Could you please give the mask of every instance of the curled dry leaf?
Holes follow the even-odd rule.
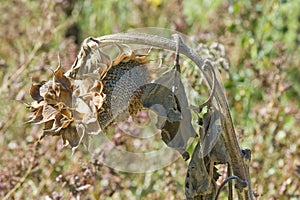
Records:
[[[214,183],[216,182],[220,175],[217,171],[216,164],[225,164],[229,162],[230,158],[227,150],[225,146],[223,137],[221,134],[222,131],[221,124],[222,113],[220,112],[217,105],[215,101],[211,101],[213,102],[208,104],[207,111],[203,114],[202,124],[199,131],[200,135],[197,145],[193,153],[192,158],[189,164],[185,183],[185,192],[187,197],[191,199],[214,199],[216,195],[216,188]]]

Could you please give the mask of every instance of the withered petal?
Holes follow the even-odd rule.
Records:
[[[53,131],[50,131],[53,125],[54,121],[55,120],[50,120],[52,121],[48,121],[44,123],[44,127],[42,136],[39,138],[41,139],[45,137],[45,136],[52,135],[52,136],[54,135],[58,135],[58,133]]]
[[[100,108],[101,108],[104,102],[104,100],[103,95],[102,97],[99,93],[98,96],[96,93],[95,96],[93,98],[93,102],[98,111]]]
[[[58,102],[62,102],[66,105],[70,107],[72,106],[72,93],[73,91],[71,89],[67,88],[66,89],[63,85],[59,84],[58,83],[57,88],[58,88],[57,99]]]
[[[42,119],[41,123],[48,121],[53,120],[55,119],[58,114],[59,116],[59,111],[55,109],[55,108],[50,105],[45,105],[43,108],[43,121]]]
[[[61,67],[60,66],[55,70],[54,74],[55,80],[55,82],[61,83],[59,84],[63,85],[63,87],[70,89],[71,89],[71,81],[65,76]]]
[[[98,92],[98,93],[102,92],[103,88],[104,87],[102,82],[100,81],[96,81],[93,86],[90,90],[92,92]]]
[[[104,52],[99,49],[99,51],[102,63],[107,64],[105,65],[110,66],[111,65],[111,61],[109,56],[104,53]]]
[[[78,146],[81,138],[77,131],[75,127],[71,126],[67,128],[61,130],[61,135],[63,139],[65,145],[66,145],[68,141],[68,144],[73,148]]]
[[[36,84],[32,84],[30,90],[30,94],[32,98],[33,99],[37,101],[39,101],[43,99],[43,98],[40,93],[40,90],[41,86],[45,84],[45,82],[43,82]]]
[[[57,102],[57,97],[56,92],[52,89],[48,88],[50,89],[45,93],[44,97],[44,101],[48,104],[50,104],[55,105]]]
[[[32,114],[30,118],[32,118],[26,123],[39,123],[43,118],[42,111],[43,113],[43,108],[41,107],[37,109],[35,109],[35,110]]]
[[[70,120],[72,117],[72,112],[68,109],[61,109],[61,111],[60,111],[62,115],[63,115],[68,119]]]

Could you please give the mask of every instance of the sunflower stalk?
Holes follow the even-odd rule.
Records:
[[[219,81],[215,81],[215,92],[214,96],[219,104],[223,116],[221,120],[224,131],[222,132],[225,144],[230,156],[230,164],[232,168],[233,174],[243,180],[247,183],[247,187],[240,181],[236,183],[237,192],[239,197],[243,197],[243,199],[253,199],[252,189],[251,188],[250,177],[248,167],[243,158],[240,147],[238,142],[229,107],[225,94],[224,90]],[[158,36],[141,33],[120,33],[116,34],[108,35],[96,38],[90,38],[93,42],[98,44],[100,48],[112,44],[132,44],[145,45],[150,46],[154,48],[158,48],[173,51],[186,56],[198,66],[202,73],[205,80],[210,88],[213,88],[213,76],[210,70],[205,70],[201,67],[205,64],[205,60],[201,57],[184,43],[179,35],[177,37],[177,41],[162,37]]]

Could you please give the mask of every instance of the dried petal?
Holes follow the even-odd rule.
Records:
[[[63,72],[62,68],[60,66],[55,70],[54,75],[54,81],[55,83],[59,83],[63,86],[68,89],[71,89],[72,85],[71,87],[71,83],[69,79],[69,78],[66,77]]]
[[[32,84],[30,91],[30,94],[33,99],[37,101],[41,100],[43,98],[40,94],[40,87],[44,84],[46,83],[44,82],[43,82],[36,84]]]
[[[77,131],[75,127],[71,126],[69,128],[63,129],[62,128],[61,133],[63,140],[63,141],[65,145],[69,144],[73,149],[73,147],[77,147],[79,145],[80,139],[81,138]]]

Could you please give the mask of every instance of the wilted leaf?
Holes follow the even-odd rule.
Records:
[[[185,189],[187,197],[192,199],[196,197],[199,198],[210,199],[214,199],[216,194],[216,189],[214,186],[214,182],[218,179],[219,175],[216,170],[214,166],[216,164],[226,164],[229,160],[229,155],[226,148],[221,134],[222,130],[221,118],[221,114],[215,105],[211,105],[214,101],[209,104],[207,109],[203,116],[202,122],[202,126],[200,128],[200,138],[194,151],[188,168],[186,180],[186,187]]]
[[[213,106],[209,106],[207,112],[204,114],[203,119],[203,125],[200,129],[200,135],[202,147],[201,155],[198,156],[204,157],[209,154],[216,143],[218,138],[221,136],[222,128],[220,116],[220,112]]]
[[[180,73],[177,72],[176,69],[173,68],[163,74],[160,78],[155,81],[156,84],[159,84],[167,88],[173,92],[173,96],[175,96],[177,100],[176,105],[179,108],[181,114],[181,118],[179,127],[178,131],[174,132],[173,133],[174,129],[169,131],[165,128],[161,129],[170,133],[172,140],[168,144],[169,146],[174,148],[178,150],[182,155],[185,151],[187,146],[188,141],[192,136],[192,138],[196,136],[196,132],[193,127],[191,122],[192,118],[190,108],[184,87],[180,77]],[[168,116],[168,119],[170,122],[178,120],[176,119],[172,119],[172,116]],[[163,99],[167,97],[162,92],[159,98]],[[174,105],[170,105],[171,107],[175,105],[174,99],[173,98],[173,102],[171,101]],[[170,129],[170,125],[168,122],[168,126]]]
[[[141,100],[144,107],[146,108],[150,108],[155,112],[157,113],[159,117],[167,117],[165,118],[172,122],[176,121],[180,121],[182,119],[181,114],[180,106],[177,98],[173,92],[168,88],[163,85],[158,84],[154,83],[151,83],[146,85],[141,88],[142,92]]]
[[[146,85],[141,88],[142,91],[141,100],[143,107],[148,108],[154,111],[158,116],[158,123],[156,124],[157,128],[162,129],[162,138],[164,142],[168,145],[171,143],[175,136],[178,131],[182,117],[179,105],[178,100],[172,91],[168,88],[162,85],[154,83],[151,83]]]
[[[216,190],[214,186],[215,185],[210,182],[212,181],[207,170],[207,163],[205,162],[203,157],[199,157],[201,151],[201,147],[200,140],[199,140],[196,146],[192,155],[192,157],[188,167],[185,184],[185,193],[187,198],[190,199],[200,199],[201,196],[206,195],[214,195],[216,192]],[[215,198],[210,198],[213,199]]]

